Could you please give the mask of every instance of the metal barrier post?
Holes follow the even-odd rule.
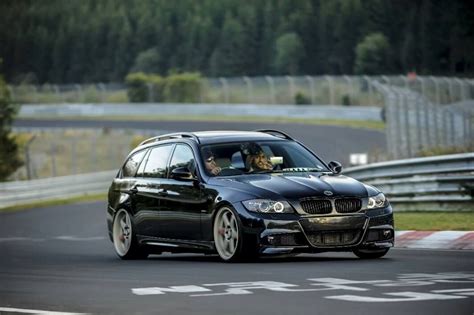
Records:
[[[334,105],[335,103],[335,94],[333,78],[331,76],[327,75],[324,76],[328,83],[329,87],[330,104]]]
[[[243,79],[245,82],[247,86],[247,90],[248,102],[250,104],[254,103],[253,98],[253,89],[252,82],[250,78],[246,76],[244,76]]]
[[[76,148],[77,144],[77,140],[73,135],[71,142],[71,168],[72,174],[77,174],[77,155]]]
[[[56,151],[56,146],[53,140],[52,139],[50,146],[51,164],[51,175],[52,177],[56,177],[57,175],[56,158],[55,154],[56,156],[57,149]]]
[[[222,78],[219,78],[220,83],[221,83],[224,95],[224,99],[225,99],[224,103],[227,104],[229,104],[229,93],[228,88],[227,81],[226,79],[221,77]]]
[[[449,97],[450,101],[447,103],[453,103],[457,100],[455,100],[454,91],[453,80],[449,78],[446,77],[445,79],[448,84],[449,90]]]
[[[397,128],[395,128],[398,132],[394,133],[396,141],[394,141],[395,143],[396,153],[394,156],[395,159],[397,159],[404,156],[403,151],[402,153],[403,147],[403,140],[401,136],[402,124],[402,120],[400,110],[400,105],[402,97],[400,96],[398,92],[395,93],[397,97],[396,103],[394,103],[394,116],[396,123]]]
[[[148,97],[148,102],[151,103],[154,101],[153,84],[151,83],[147,83]]]
[[[421,97],[417,95],[414,100],[414,104],[415,106],[414,110],[415,114],[415,118],[416,124],[415,122],[416,134],[416,152],[419,152],[423,147],[423,143],[422,130],[424,129],[422,126],[421,117],[421,113],[422,99]]]
[[[269,87],[270,93],[271,104],[275,104],[276,102],[276,98],[275,94],[274,83],[272,77],[268,76],[265,76],[265,78],[267,82]]]
[[[295,104],[295,91],[293,78],[290,76],[285,76],[285,77],[287,80],[289,85],[290,99],[290,104]]]
[[[106,88],[104,84],[103,83],[99,83],[98,85],[98,89],[99,88],[101,92],[101,96],[100,98],[102,103],[105,103],[106,101]]]
[[[309,88],[310,88],[311,98],[311,104],[316,104],[316,97],[315,92],[314,81],[312,77],[308,75],[305,76],[305,77],[308,82]]]
[[[362,77],[366,80],[367,83],[369,96],[369,100],[368,105],[374,105],[373,101],[374,101],[373,89],[371,80],[369,76],[366,75]]]
[[[403,130],[405,134],[406,140],[405,138],[406,149],[406,153],[409,157],[413,157],[412,144],[410,130],[411,126],[410,125],[410,118],[409,111],[410,113],[410,108],[408,100],[408,95],[404,94],[402,96],[403,100],[402,105],[403,103],[403,108],[402,106],[404,117],[404,128]]]
[[[349,93],[350,101],[353,105],[354,99],[354,91],[353,87],[352,80],[348,75],[344,75],[343,77],[347,82],[349,86]]]
[[[455,118],[454,113],[450,112],[449,111],[450,133],[451,139],[450,143],[453,145],[454,145],[456,140],[455,131]]]

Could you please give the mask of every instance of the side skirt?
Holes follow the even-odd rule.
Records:
[[[155,247],[162,249],[162,251],[171,252],[215,252],[214,242],[205,241],[185,240],[164,238],[144,236],[142,235],[137,235],[138,241],[140,245]]]

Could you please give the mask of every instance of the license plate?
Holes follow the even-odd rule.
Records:
[[[333,233],[329,234],[324,234],[323,237],[323,243],[326,244],[336,244],[340,243],[340,239],[339,234]]]

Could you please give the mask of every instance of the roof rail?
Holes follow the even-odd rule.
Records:
[[[197,143],[200,143],[199,139],[195,134],[191,133],[170,133],[172,134],[167,134],[153,137],[145,140],[138,145],[140,146],[154,142],[170,139],[186,138],[190,138],[194,139]]]
[[[254,131],[259,132],[261,132],[269,134],[274,134],[279,135],[280,138],[283,138],[289,140],[295,140],[292,137],[287,134],[283,132],[278,130],[268,129],[259,129]]]

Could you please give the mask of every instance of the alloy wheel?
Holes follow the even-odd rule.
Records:
[[[233,258],[235,254],[238,249],[239,241],[239,228],[236,216],[229,208],[224,207],[220,209],[216,217],[214,225],[214,239],[216,248],[221,258],[225,260],[229,260]]]

